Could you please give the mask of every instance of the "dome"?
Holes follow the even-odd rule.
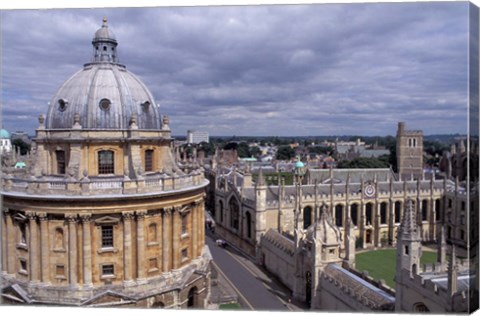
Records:
[[[0,138],[3,139],[10,139],[10,134],[7,130],[3,129],[1,129],[0,132]]]
[[[297,161],[295,164],[295,168],[303,168],[304,166],[304,165],[301,161]]]
[[[117,43],[111,31],[109,31],[104,18],[102,27],[95,33],[95,37],[92,43],[94,47],[93,61],[87,64],[79,71],[62,84],[51,100],[45,122],[46,129],[71,129],[74,124],[75,115],[79,118],[79,123],[83,129],[117,129],[122,130],[129,129],[132,118],[136,118],[137,129],[154,130],[161,130],[161,118],[158,107],[151,93],[141,80],[117,62],[117,53],[116,49]]]
[[[95,32],[94,41],[99,40],[107,40],[116,41],[116,38],[112,31],[108,28],[107,21],[107,20],[104,16],[102,27]]]

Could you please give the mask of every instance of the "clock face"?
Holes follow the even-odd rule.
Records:
[[[365,191],[365,197],[370,198],[374,197],[375,195],[376,189],[375,191],[375,186],[372,184],[368,184],[367,186],[366,184]]]

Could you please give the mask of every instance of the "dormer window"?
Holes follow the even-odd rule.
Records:
[[[58,107],[59,111],[63,112],[64,111],[66,110],[67,104],[68,102],[67,101],[63,99],[59,99],[58,102]]]
[[[143,111],[148,112],[150,106],[150,102],[148,101],[143,102],[141,104],[142,109],[143,107]]]
[[[99,103],[100,108],[105,111],[108,111],[110,107],[111,103],[109,99],[102,99]]]

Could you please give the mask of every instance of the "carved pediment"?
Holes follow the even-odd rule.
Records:
[[[108,290],[107,291],[99,293],[93,297],[85,301],[80,305],[85,306],[109,306],[122,305],[126,304],[135,303],[135,299],[124,294]]]
[[[14,302],[24,304],[31,304],[33,301],[29,296],[27,292],[17,284],[13,284],[3,288],[1,292],[2,297],[6,301]]]
[[[115,217],[109,216],[104,216],[94,220],[95,225],[115,225],[119,223],[120,221],[120,219]]]

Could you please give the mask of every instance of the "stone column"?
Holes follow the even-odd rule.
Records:
[[[146,211],[136,211],[137,221],[137,268],[138,272],[137,273],[137,277],[138,281],[143,282],[145,279],[145,269],[144,265],[145,261],[145,251],[144,228],[144,218],[147,213]]]
[[[172,250],[171,252],[173,261],[172,268],[175,269],[179,268],[179,258],[180,248],[179,250],[180,245],[179,238],[180,240],[179,219],[179,215],[180,217],[179,211],[180,207],[175,207],[173,211],[172,218],[172,228],[173,232],[172,245]]]
[[[129,285],[133,284],[132,269],[132,256],[133,258],[132,251],[132,219],[135,213],[131,212],[122,212],[123,221],[124,229],[124,259],[123,263],[124,273],[124,284]]]
[[[7,255],[8,253],[7,262],[7,273],[11,275],[15,275],[15,259],[16,261],[15,248],[16,243],[15,236],[15,229],[13,221],[13,214],[11,211],[7,211],[5,217],[6,215],[7,237]]]
[[[92,278],[92,271],[91,236],[91,216],[90,212],[85,214],[81,214],[80,217],[82,222],[83,236],[83,288],[89,289],[93,287]]]
[[[41,259],[39,255],[39,233],[38,226],[36,220],[36,213],[29,211],[25,213],[29,221],[29,246],[28,244],[30,267],[29,275],[30,277],[30,281],[34,283],[40,283],[40,265]]]
[[[192,220],[191,230],[192,240],[192,259],[196,258],[198,255],[197,251],[198,241],[197,241],[200,234],[200,232],[198,228],[198,202],[195,202],[192,207],[190,211],[190,216]]]
[[[77,214],[66,214],[65,217],[67,219],[68,223],[69,236],[68,249],[69,273],[69,283],[71,287],[78,287],[77,268],[77,230],[76,232],[77,224]]]
[[[169,260],[170,254],[169,256],[170,232],[170,219],[172,210],[171,208],[167,208],[163,210],[162,223],[162,235],[163,233],[162,240],[162,260],[163,258],[162,267],[162,271],[165,272],[169,272],[170,269],[169,264]]]
[[[43,212],[37,214],[40,221],[40,233],[41,255],[41,281],[44,283],[50,283],[50,278],[49,273],[50,269],[49,243],[48,220],[47,213]]]

